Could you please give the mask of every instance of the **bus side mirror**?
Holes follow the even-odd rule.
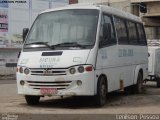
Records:
[[[29,28],[23,28],[23,43],[29,30]]]

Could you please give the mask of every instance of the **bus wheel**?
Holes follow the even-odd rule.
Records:
[[[39,103],[40,97],[41,96],[31,96],[27,95],[26,94],[25,99],[28,105],[37,105]]]
[[[104,106],[106,102],[107,88],[107,84],[105,79],[103,76],[99,78],[97,86],[97,95],[95,97],[95,101],[98,106]]]
[[[157,83],[157,87],[160,88],[160,78],[156,78]]]
[[[137,79],[137,84],[133,86],[133,93],[139,94],[137,93],[142,93],[143,83],[143,77],[141,73],[139,71]]]

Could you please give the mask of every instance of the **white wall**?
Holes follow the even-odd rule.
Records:
[[[78,3],[97,3],[108,2],[108,0],[78,0]]]
[[[16,63],[18,58],[17,57],[18,54],[20,50],[15,48],[21,48],[22,42],[22,32],[23,28],[29,28],[39,13],[44,10],[51,8],[53,8],[66,5],[68,4],[67,0],[25,0],[27,2],[25,3],[16,3],[8,4],[7,7],[3,7],[2,3],[1,5],[0,3],[0,11],[6,11],[7,14],[8,12],[8,31],[4,33],[0,32],[0,78],[2,74],[3,75],[7,75],[14,74],[14,76],[16,72],[16,68],[14,67],[6,67],[6,63]],[[50,1],[52,2],[50,3],[49,1]]]

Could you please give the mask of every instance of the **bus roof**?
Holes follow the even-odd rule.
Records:
[[[74,5],[69,5],[62,7],[50,9],[44,11],[40,13],[40,14],[49,12],[62,10],[71,9],[96,9],[106,13],[121,17],[122,18],[129,19],[133,21],[140,22],[141,22],[141,19],[139,17],[127,12],[111,7],[106,5],[90,4],[72,4]]]

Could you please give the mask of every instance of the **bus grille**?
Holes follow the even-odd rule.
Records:
[[[27,81],[28,85],[33,89],[49,88],[57,88],[55,89],[60,90],[67,89],[69,87],[72,82],[73,81],[60,81],[48,82],[44,81],[46,82],[36,81]]]
[[[51,76],[62,75],[66,75],[66,70],[68,69],[44,69],[46,68],[40,69],[35,69],[37,68],[33,69],[34,68],[30,69],[31,71],[31,75],[35,75],[44,76]]]

